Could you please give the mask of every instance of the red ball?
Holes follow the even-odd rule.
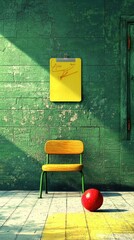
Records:
[[[95,189],[89,189],[85,191],[82,196],[81,199],[82,204],[84,208],[92,212],[96,211],[98,209],[102,206],[103,202],[103,196],[99,190]]]

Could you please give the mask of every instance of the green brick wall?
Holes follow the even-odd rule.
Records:
[[[79,139],[83,140],[85,146],[84,159],[84,169],[86,184],[86,188],[97,187],[103,190],[128,190],[133,188],[133,177],[134,141],[121,140],[121,118],[120,114],[121,110],[121,69],[120,60],[121,56],[120,45],[120,17],[123,15],[130,15],[134,14],[134,5],[133,0],[98,0],[94,1],[90,0],[70,0],[66,1],[60,0],[2,0],[0,10],[0,135],[0,189],[38,189],[41,166],[44,161],[44,154],[43,150],[44,142],[48,139]],[[77,57],[82,59],[82,101],[79,103],[52,103],[49,99],[49,59],[52,57],[63,57],[66,53],[71,57]],[[57,174],[52,173],[50,176],[52,180],[49,184],[49,189],[54,190],[80,190],[80,184],[79,173],[71,174]]]

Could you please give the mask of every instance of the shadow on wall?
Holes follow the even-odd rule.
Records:
[[[51,31],[51,20],[48,14],[47,7],[47,3],[40,1],[29,1],[25,0],[17,2],[13,0],[5,0],[7,1],[2,1],[1,6],[1,19],[2,19],[0,27],[0,32],[5,38],[4,41],[1,39],[2,42],[1,47],[1,51],[2,55],[5,59],[5,61],[11,65],[37,65],[37,63],[42,66],[42,65],[47,64],[48,66],[48,62],[50,55],[50,48],[52,51],[52,47],[50,39],[49,39]],[[8,39],[13,45],[9,44],[5,40]],[[18,48],[14,48],[14,44]],[[27,53],[27,58],[26,56]],[[5,57],[6,54],[6,59]]]
[[[89,120],[84,124],[89,125],[98,126],[97,118],[100,122],[99,125],[106,126],[114,130],[119,135],[119,127],[120,117],[119,112],[120,92],[119,85],[120,71],[116,65],[108,67],[107,68],[101,64],[97,62],[97,57],[105,59],[104,51],[105,43],[103,38],[97,38],[97,43],[94,37],[88,39],[88,45],[87,42],[87,38],[84,37],[75,42],[69,34],[70,28],[75,25],[79,26],[80,23],[75,22],[75,18],[71,16],[72,11],[62,19],[64,28],[62,28],[63,32],[66,31],[65,36],[60,38],[54,36],[58,36],[58,26],[57,22],[60,18],[58,11],[54,12],[53,8],[55,9],[55,4],[52,8],[52,1],[49,2],[40,0],[39,1],[25,0],[16,2],[16,1],[4,0],[1,4],[1,19],[0,32],[7,40],[1,40],[1,60],[6,65],[24,66],[33,65],[48,66],[50,57],[60,55],[58,54],[70,48],[70,58],[74,52],[72,49],[75,47],[75,57],[81,57],[84,62],[83,77],[83,88],[84,94],[82,103],[80,103],[80,115],[82,115],[82,107],[86,112],[86,116]],[[69,3],[67,5],[63,3],[62,16],[66,10],[66,7],[71,8],[73,4]],[[89,62],[87,53],[92,48],[93,56],[90,52],[90,62]],[[66,108],[75,108],[74,104],[66,104]],[[58,10],[61,9],[61,0],[56,5]],[[89,23],[85,21],[86,27],[88,27],[90,33],[90,22]],[[73,7],[73,15],[77,14],[77,11]],[[74,33],[73,37],[77,36],[74,28]],[[66,36],[70,36],[67,42],[66,40]],[[85,66],[85,62],[87,64],[88,61],[89,66]],[[99,81],[99,87],[95,88]],[[95,61],[91,60],[94,55]],[[109,48],[113,43],[111,40]],[[117,24],[115,17],[115,27]],[[93,9],[94,14],[97,12]],[[12,43],[13,44],[9,44],[8,40]],[[87,5],[90,10],[89,3]],[[80,12],[84,11],[84,7]],[[86,19],[90,21],[90,17]],[[81,47],[81,52],[78,51]],[[88,82],[88,88],[87,85],[87,80]],[[117,49],[119,50],[119,45]],[[118,57],[118,50],[117,55]]]
[[[41,169],[42,162],[39,162],[26,153],[16,146],[10,141],[5,138],[4,136],[0,136],[0,143],[1,147],[0,154],[0,190],[35,190],[39,190],[39,185]],[[48,191],[81,191],[81,178],[80,173],[65,173],[59,172],[61,173],[48,173]],[[114,184],[115,183],[109,184],[102,184],[100,185],[90,184],[90,175],[87,180],[88,184],[85,185],[85,190],[91,188],[97,188],[102,191],[103,190],[110,190],[112,189],[121,191],[127,187],[128,190],[133,190],[133,187]]]
[[[44,162],[44,160],[39,162],[35,159],[29,155],[27,154],[10,141],[5,138],[5,137],[1,135],[0,138],[0,143],[1,147],[0,154],[0,190],[39,190],[39,186],[41,170],[41,166]],[[71,174],[65,173],[58,173],[60,174],[53,173],[49,173],[48,176],[48,190],[51,191],[81,191],[81,177],[80,173]]]
[[[0,142],[1,146],[0,155],[0,189],[3,190],[7,189],[6,190],[10,189],[14,190],[15,189],[32,190],[39,189],[39,182],[41,166],[39,162],[35,159],[29,156],[24,152],[17,147],[11,142],[6,139],[5,137],[1,136],[0,137]]]

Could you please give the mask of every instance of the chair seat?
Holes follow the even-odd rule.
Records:
[[[42,171],[47,171],[52,172],[50,171],[54,172],[63,171],[68,172],[73,171],[71,172],[81,171],[83,167],[83,165],[81,164],[46,164],[42,166]]]

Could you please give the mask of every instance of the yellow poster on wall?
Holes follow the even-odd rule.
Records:
[[[51,58],[50,61],[50,101],[57,102],[77,102],[81,101],[81,59],[79,58]]]

